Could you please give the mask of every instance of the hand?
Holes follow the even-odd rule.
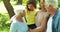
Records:
[[[28,32],[38,32],[38,31],[34,29],[30,29],[30,31]]]
[[[42,31],[40,27],[33,29],[29,29],[30,32],[41,32]]]

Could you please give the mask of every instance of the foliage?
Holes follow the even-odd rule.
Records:
[[[8,23],[9,19],[7,12],[6,14],[1,14],[0,12],[0,32],[8,32],[9,30],[10,24],[9,21]]]
[[[9,22],[10,19],[8,13],[2,13],[4,14],[0,13],[0,32],[9,32],[10,23]],[[14,1],[14,0],[9,1],[11,2],[12,6],[15,6],[17,2],[17,0]],[[23,0],[22,4],[23,2],[23,5],[26,5],[26,2],[29,0]],[[3,5],[2,0],[0,0],[0,4],[2,5],[2,3]],[[60,3],[60,0],[58,0],[58,3]],[[39,0],[36,1],[38,2]],[[60,8],[60,5],[59,6]],[[4,7],[3,6],[3,8],[4,8]],[[4,12],[5,12],[5,11],[4,10]]]

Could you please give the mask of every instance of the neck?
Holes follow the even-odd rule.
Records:
[[[40,10],[44,11],[42,12],[46,12],[46,9],[45,8]]]
[[[23,22],[23,20],[22,16],[18,15],[16,17],[17,20]]]

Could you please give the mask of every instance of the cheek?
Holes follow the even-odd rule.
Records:
[[[31,7],[29,4],[28,6],[29,10]]]
[[[47,12],[50,13],[53,11],[50,9],[48,9]]]
[[[29,9],[33,9],[33,7],[28,7]]]
[[[29,7],[28,7],[29,9],[31,8]]]
[[[34,9],[34,6],[31,6],[31,9]]]
[[[25,13],[23,13],[23,16],[25,16]]]
[[[50,12],[50,9],[48,8],[46,8],[47,12]]]

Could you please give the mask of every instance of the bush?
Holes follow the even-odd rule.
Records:
[[[10,18],[9,17],[7,13],[3,14],[0,13],[0,30],[1,32],[5,31],[8,32],[9,31],[10,23],[7,23],[7,20],[8,22]]]

